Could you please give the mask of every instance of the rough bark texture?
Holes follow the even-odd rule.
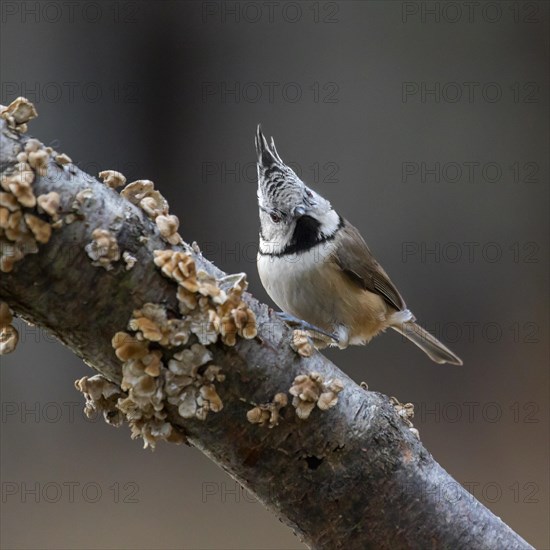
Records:
[[[490,549],[523,549],[532,547],[455,482],[436,462],[398,416],[387,397],[361,388],[319,353],[304,359],[290,349],[291,330],[272,317],[269,309],[248,295],[248,302],[257,315],[259,334],[255,340],[240,340],[235,347],[212,346],[216,363],[222,367],[227,380],[217,386],[225,408],[204,421],[183,419],[172,413],[171,421],[184,429],[191,443],[203,451],[290,526],[309,547],[321,549],[407,548]],[[113,381],[121,381],[121,366],[111,347],[111,338],[117,331],[124,330],[133,310],[148,302],[162,302],[176,310],[175,285],[152,264],[152,250],[168,247],[144,213],[115,192],[71,165],[63,170],[51,160],[46,177],[37,177],[34,184],[35,194],[58,191],[64,211],[69,212],[76,193],[91,186],[95,197],[83,206],[84,217],[55,231],[49,243],[41,246],[38,254],[29,254],[9,273],[1,273],[0,299],[7,302],[19,316],[50,331],[95,369]],[[290,405],[282,410],[283,421],[271,430],[248,422],[245,415],[254,403],[268,403],[277,392],[288,392],[296,375],[316,371],[328,378],[340,378],[345,386],[335,407],[325,412],[315,408],[308,420],[299,420]],[[133,270],[125,271],[123,262],[117,262],[111,272],[92,265],[84,249],[96,227],[108,228],[116,235],[121,251],[129,250],[138,260]],[[15,156],[27,137],[13,132],[1,121],[0,171],[15,163]],[[196,263],[217,277],[223,273],[197,253]],[[138,238],[147,236],[145,244]]]

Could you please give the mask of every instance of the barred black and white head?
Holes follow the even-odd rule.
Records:
[[[257,165],[258,175],[258,200],[261,229],[260,234],[260,253],[275,255],[291,254],[306,250],[333,237],[343,222],[340,217],[332,208],[331,203],[305,185],[293,170],[285,164],[277,151],[272,137],[269,145],[258,125],[256,136]]]

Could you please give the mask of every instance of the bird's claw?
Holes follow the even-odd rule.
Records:
[[[329,333],[323,330],[318,327],[300,319],[289,314],[284,312],[277,312],[275,315],[284,322],[291,327],[296,329],[314,332],[321,334],[327,337],[336,342],[338,342],[338,336],[333,333]]]

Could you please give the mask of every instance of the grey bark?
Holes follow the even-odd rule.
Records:
[[[362,389],[320,353],[303,359],[288,346],[292,331],[273,317],[271,311],[248,294],[247,300],[257,316],[259,333],[255,340],[240,340],[233,349],[220,344],[212,346],[217,363],[228,378],[217,387],[225,408],[219,413],[209,415],[206,421],[186,420],[173,413],[170,421],[183,428],[189,440],[250,491],[295,532],[309,547],[321,549],[406,549],[524,549],[532,547],[466,491],[445,472],[400,419],[386,396]],[[46,176],[38,177],[34,184],[35,194],[58,191],[65,212],[70,212],[76,192],[92,187],[95,198],[83,207],[84,218],[55,231],[49,243],[17,263],[12,273],[1,273],[0,296],[19,316],[50,331],[94,369],[117,383],[121,378],[121,366],[111,347],[111,338],[117,331],[124,330],[133,310],[148,302],[162,302],[177,311],[175,287],[152,263],[152,250],[167,247],[153,224],[140,209],[73,165],[64,170],[51,161]],[[315,409],[307,420],[298,419],[291,405],[282,410],[283,421],[271,430],[247,422],[246,413],[253,403],[266,403],[278,392],[287,392],[297,375],[315,371],[328,378],[340,378],[345,386],[335,407],[325,412]],[[84,250],[95,227],[110,228],[116,235],[121,251],[129,250],[139,262],[128,272],[120,261],[111,272],[92,265]],[[16,162],[15,155],[27,137],[12,132],[0,120],[0,172]],[[194,251],[198,265],[218,277],[222,272]],[[139,241],[140,235],[149,238],[145,244]]]

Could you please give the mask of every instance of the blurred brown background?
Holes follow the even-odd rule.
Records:
[[[248,271],[252,293],[267,301],[256,272],[257,215],[253,139],[256,123],[275,136],[280,154],[359,228],[419,319],[464,359],[464,367],[437,366],[395,334],[382,335],[367,347],[328,352],[341,368],[373,389],[417,404],[415,423],[428,450],[459,481],[537,548],[548,548],[548,404],[548,2],[216,2],[17,2],[4,0],[1,10],[1,103],[23,94],[36,103],[40,116],[31,126],[31,133],[70,155],[84,170],[119,169],[129,179],[152,178],[180,218],[183,238],[197,241],[208,256],[226,271]],[[21,327],[21,343],[14,355],[1,359],[1,548],[299,549],[303,546],[276,518],[236,488],[236,484],[197,450],[161,445],[153,455],[128,437],[128,431],[83,419],[81,398],[72,383],[90,370],[68,351],[34,327]],[[452,488],[441,488],[441,498],[452,498]]]

